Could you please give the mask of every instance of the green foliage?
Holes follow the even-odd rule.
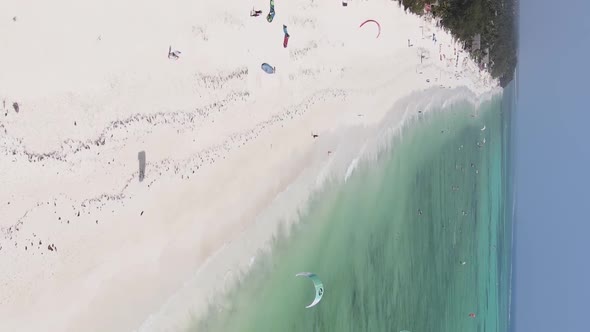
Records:
[[[439,0],[439,6],[432,6],[432,14],[440,19],[443,26],[451,31],[454,36],[464,44],[476,61],[482,61],[485,55],[485,50],[489,48],[489,69],[492,76],[499,79],[502,86],[506,85],[512,80],[517,62],[516,51],[516,0]],[[425,4],[435,2],[435,0],[398,0],[403,4],[404,8],[421,15]],[[478,33],[481,37],[481,46],[479,50],[471,50],[473,39]]]

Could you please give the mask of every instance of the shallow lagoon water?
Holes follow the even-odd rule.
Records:
[[[441,331],[501,331],[507,328],[510,276],[511,227],[507,204],[510,195],[507,183],[509,175],[509,102],[505,93],[475,108],[468,102],[456,102],[443,112],[432,112],[411,122],[373,162],[361,162],[346,182],[328,183],[311,201],[307,212],[290,231],[278,233],[271,253],[257,260],[255,265],[236,288],[220,303],[216,303],[205,319],[195,322],[189,331]],[[313,308],[305,308],[315,297],[315,289],[309,280],[294,275],[303,271],[314,272],[322,279],[325,289],[323,300]]]

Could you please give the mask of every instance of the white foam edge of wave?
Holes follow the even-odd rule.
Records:
[[[221,301],[228,291],[237,284],[259,260],[257,258],[264,252],[270,252],[273,239],[280,227],[285,231],[307,213],[311,199],[330,183],[341,184],[348,180],[361,163],[377,162],[381,152],[389,148],[396,137],[401,137],[404,128],[410,125],[418,116],[435,111],[445,111],[457,103],[469,103],[477,110],[482,104],[490,101],[501,93],[503,89],[494,89],[478,96],[465,86],[453,89],[435,88],[413,93],[401,99],[393,105],[382,120],[376,125],[346,127],[322,136],[323,140],[316,145],[310,153],[314,154],[312,161],[295,181],[288,185],[285,190],[275,197],[271,204],[259,213],[253,226],[243,231],[239,239],[226,243],[206,260],[183,285],[178,291],[169,297],[159,310],[148,317],[136,331],[140,332],[155,331],[173,331],[185,329],[187,324],[207,314],[207,309],[216,303],[219,310],[224,310]],[[226,265],[216,271],[222,271],[223,282],[219,285],[218,279],[206,272],[213,265]],[[203,290],[202,284],[218,285]],[[332,153],[327,156],[326,151],[331,149]]]

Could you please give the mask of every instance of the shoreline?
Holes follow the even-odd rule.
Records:
[[[312,200],[326,190],[326,186],[339,185],[346,182],[349,176],[355,172],[356,166],[376,162],[382,152],[387,150],[394,139],[403,134],[404,129],[414,125],[413,121],[433,111],[444,111],[455,103],[466,102],[477,105],[502,95],[499,91],[480,96],[472,95],[470,99],[459,98],[455,101],[447,102],[444,107],[431,101],[419,101],[419,96],[424,96],[430,91],[425,91],[418,93],[414,93],[398,101],[398,108],[392,108],[379,123],[369,126],[340,128],[341,132],[330,134],[339,137],[339,143],[333,153],[334,158],[322,158],[320,148],[315,148],[316,159],[303,173],[287,186],[285,190],[277,194],[270,204],[261,210],[250,227],[242,231],[240,237],[225,243],[219,250],[212,254],[187,282],[163,304],[158,312],[153,314],[135,331],[140,332],[155,331],[164,331],[173,327],[180,329],[187,328],[180,323],[204,317],[207,313],[207,309],[222,307],[226,294],[240,284],[241,280],[249,274],[250,269],[259,258],[272,254],[272,248],[279,233],[288,237],[292,227],[298,223],[301,216],[305,215]],[[395,109],[405,109],[403,121],[388,121],[387,115],[397,116]],[[447,100],[444,96],[436,95],[438,101]],[[204,287],[200,285],[218,285],[212,288]],[[421,115],[416,109],[425,109]],[[438,89],[439,94],[448,92]],[[254,245],[252,239],[256,239]],[[220,286],[219,280],[223,280]]]
[[[164,75],[162,80],[149,80],[146,86],[137,87],[137,73],[113,78],[130,96],[122,95],[117,88],[100,94],[106,105],[119,105],[110,109],[83,94],[64,102],[63,96],[25,99],[18,115],[11,114],[2,124],[6,131],[0,150],[7,157],[0,164],[7,172],[1,177],[7,188],[2,198],[12,204],[4,205],[0,257],[0,294],[1,329],[34,330],[42,327],[57,331],[94,330],[126,331],[135,327],[156,311],[196,273],[202,293],[228,272],[225,267],[249,265],[252,255],[229,254],[227,259],[213,259],[215,253],[230,251],[229,246],[243,253],[265,247],[273,225],[277,228],[276,215],[263,222],[258,218],[274,202],[282,215],[294,219],[300,206],[281,204],[277,196],[289,189],[302,204],[318,183],[297,183],[297,179],[315,179],[319,172],[331,177],[331,166],[344,176],[349,166],[349,151],[342,150],[343,136],[354,142],[355,127],[366,133],[385,119],[402,127],[406,111],[391,108],[406,96],[431,86],[417,71],[442,75],[437,56],[418,69],[415,50],[404,46],[406,35],[420,35],[419,18],[405,14],[396,5],[385,2],[352,7],[331,27],[325,27],[330,34],[344,28],[345,37],[307,39],[320,29],[289,23],[292,36],[288,50],[278,49],[263,40],[229,46],[237,51],[244,47],[252,55],[246,61],[214,62],[205,70],[181,72],[198,63],[189,61],[175,67],[167,60],[148,59],[134,66],[155,67],[153,76]],[[234,16],[249,5],[234,5],[221,12],[232,28],[212,22],[208,29],[221,31],[210,43],[219,43],[237,30],[264,35],[275,25]],[[347,20],[358,21],[367,11],[392,10],[394,16],[380,21],[392,32],[414,27],[413,31],[399,35],[385,33],[375,41]],[[437,83],[452,87],[468,86],[475,101],[485,91],[494,89],[468,61],[460,77],[442,77]],[[293,5],[283,4],[282,12],[292,11],[289,22],[303,22],[308,15],[319,27],[321,16],[341,8],[335,5],[318,5],[316,16]],[[279,69],[275,76],[264,76],[257,67],[261,52],[267,52]],[[144,182],[137,182],[137,152],[146,151],[148,159]],[[263,225],[267,234],[250,237],[243,235]],[[436,32],[440,43],[450,42],[452,38],[442,31]],[[434,53],[438,47],[423,39],[423,48]],[[292,49],[302,52],[311,46],[304,62]],[[193,91],[193,73],[197,78],[198,92]],[[355,149],[363,146],[359,133]],[[168,83],[181,91],[171,93]],[[328,158],[338,165],[326,166]],[[321,135],[313,140],[309,132]],[[56,250],[44,249],[54,243]],[[83,104],[94,105],[78,110]]]

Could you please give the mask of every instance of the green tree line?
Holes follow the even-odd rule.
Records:
[[[517,0],[437,0],[399,0],[405,8],[416,14],[423,14],[425,4],[436,4],[431,7],[433,16],[440,18],[442,26],[450,31],[464,46],[470,53],[475,60],[479,62],[485,58],[485,51],[489,49],[489,70],[492,76],[499,79],[501,86],[506,86],[513,78],[517,60],[517,41],[516,28]],[[481,45],[478,50],[472,49],[472,40],[477,35],[481,36]]]

